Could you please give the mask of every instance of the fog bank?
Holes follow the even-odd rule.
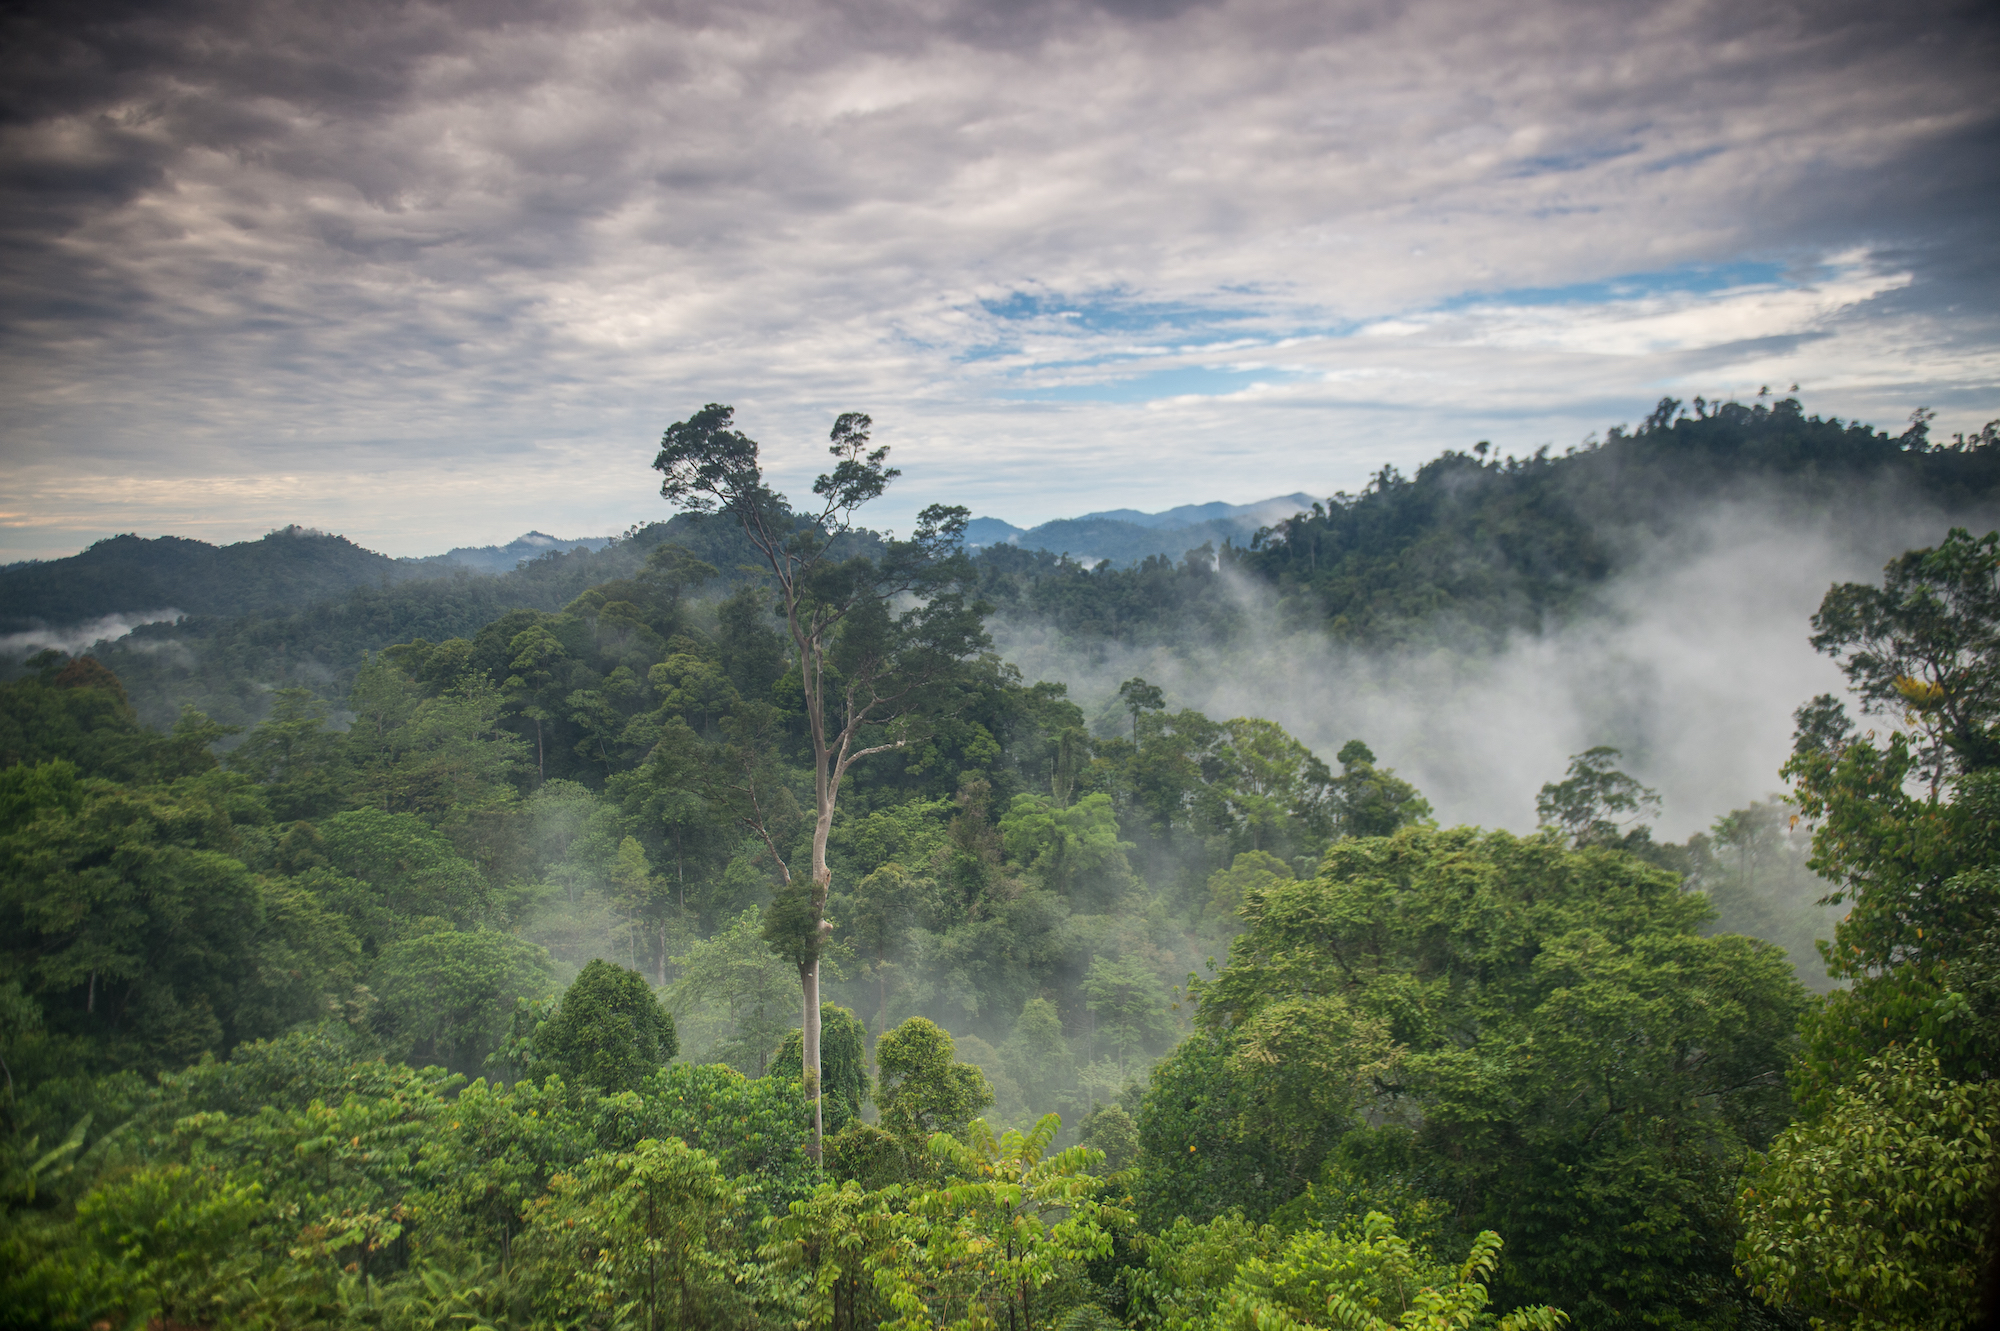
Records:
[[[1539,786],[1562,777],[1570,755],[1603,743],[1623,750],[1622,768],[1662,794],[1657,836],[1680,841],[1726,812],[1783,789],[1778,770],[1790,751],[1793,710],[1815,694],[1845,690],[1837,663],[1811,649],[1809,620],[1832,582],[1878,582],[1883,564],[1906,549],[1937,544],[1951,525],[1975,525],[1880,490],[1835,512],[1808,512],[1778,496],[1711,505],[1664,534],[1616,533],[1633,558],[1600,592],[1598,611],[1539,634],[1515,634],[1501,647],[1466,645],[1427,651],[1365,652],[1333,646],[1315,632],[1285,632],[1268,590],[1239,582],[1252,630],[1233,642],[1086,653],[1041,626],[995,625],[997,647],[1030,678],[1063,681],[1089,714],[1115,724],[1117,683],[1137,674],[1166,688],[1170,701],[1218,719],[1242,715],[1276,719],[1328,762],[1348,738],[1359,738],[1429,798],[1441,823],[1530,830]]]
[[[0,636],[0,657],[17,657],[52,648],[73,656],[82,654],[98,644],[121,640],[139,626],[150,623],[176,621],[182,616],[180,610],[168,608],[148,611],[115,613],[73,625],[46,627]]]

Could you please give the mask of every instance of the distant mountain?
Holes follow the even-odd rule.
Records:
[[[524,562],[553,552],[602,551],[611,538],[560,539],[534,530],[502,546],[462,547],[437,556],[397,559],[368,550],[343,537],[293,525],[256,540],[218,546],[190,538],[123,535],[101,540],[75,556],[0,567],[0,637],[94,622],[111,616],[135,623],[182,614],[200,616],[291,615],[307,604],[341,596],[354,589],[474,574],[509,574]]]
[[[1085,514],[1075,521],[1108,520],[1124,522],[1152,529],[1175,529],[1222,521],[1235,522],[1250,532],[1293,516],[1311,506],[1316,498],[1302,491],[1250,504],[1233,505],[1217,501],[1208,503],[1183,505],[1157,513],[1149,514],[1130,509],[1119,509]]]
[[[513,610],[559,611],[586,590],[636,575],[655,546],[670,541],[718,570],[717,592],[741,583],[759,555],[728,518],[683,513],[611,541],[563,542],[536,532],[523,539],[535,556],[502,573],[488,573],[446,556],[400,561],[363,550],[342,538],[296,529],[222,548],[193,540],[117,538],[71,558],[0,571],[0,680],[18,670],[22,659],[45,647],[92,654],[119,675],[140,717],[152,726],[169,726],[187,704],[228,725],[254,725],[269,708],[272,688],[302,686],[331,701],[341,698],[366,653],[400,642],[469,637]],[[863,531],[848,538],[849,551],[880,557],[880,540]]]
[[[1313,496],[1300,492],[1238,506],[1219,502],[1184,505],[1151,515],[1131,508],[1090,513],[1078,518],[1054,520],[1026,530],[997,518],[979,517],[968,524],[966,545],[974,550],[1001,544],[1068,554],[1085,560],[1108,560],[1116,564],[1135,563],[1155,554],[1177,559],[1204,544],[1219,546],[1227,541],[1243,546],[1258,529],[1279,523],[1312,506]]]
[[[403,562],[425,564],[443,562],[457,564],[480,572],[497,573],[511,572],[524,560],[538,557],[551,551],[570,551],[581,549],[596,552],[611,544],[611,537],[597,537],[562,539],[537,531],[531,531],[504,545],[454,548],[442,555]]]
[[[981,517],[972,519],[967,525],[965,543],[968,549],[976,550],[991,545],[1017,543],[1017,538],[1026,534],[1026,530],[997,518]]]
[[[437,575],[448,570],[421,570],[361,547],[340,536],[295,526],[272,532],[261,539],[219,547],[199,540],[170,536],[147,539],[128,534],[100,540],[78,555],[0,569],[0,634],[13,634],[52,625],[71,625],[108,616],[157,612],[167,606],[188,614],[226,615],[292,613],[305,604],[339,595],[355,588]]]

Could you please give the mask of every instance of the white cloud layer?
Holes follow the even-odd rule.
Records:
[[[1808,408],[1895,425],[1921,402],[1958,430],[2000,414],[1994,190],[2000,29],[1980,6],[1759,3],[1186,3],[500,4],[79,3],[7,19],[0,113],[1,557],[62,554],[116,529],[233,539],[299,520],[399,555],[503,539],[529,527],[584,536],[661,515],[647,464],[660,428],[708,400],[732,401],[790,484],[809,478],[832,413],[868,409],[907,472],[905,507],[946,498],[1023,523],[1093,509],[1354,488],[1371,469],[1484,437],[1521,452],[1639,417],[1660,394],[1724,396],[1799,383]]]
[[[1697,513],[1664,533],[1606,533],[1640,542],[1632,566],[1602,590],[1600,613],[1487,650],[1480,635],[1440,649],[1370,653],[1338,649],[1315,631],[1284,631],[1267,588],[1244,586],[1250,632],[1225,644],[1175,643],[1171,649],[1077,652],[1043,630],[1001,625],[998,646],[1032,678],[1061,680],[1091,715],[1119,717],[1118,684],[1136,674],[1167,689],[1170,703],[1220,718],[1246,714],[1277,720],[1326,760],[1357,736],[1427,796],[1444,826],[1468,823],[1527,832],[1536,824],[1535,797],[1542,783],[1562,779],[1569,757],[1601,743],[1621,749],[1620,766],[1663,796],[1657,830],[1664,839],[1683,840],[1722,814],[1783,790],[1779,770],[1791,752],[1793,711],[1817,693],[1846,693],[1838,664],[1811,648],[1809,620],[1832,582],[1878,580],[1882,565],[1905,549],[1935,543],[1952,520],[1922,500],[1887,488],[1852,497],[1834,514],[1774,494],[1748,494]]]

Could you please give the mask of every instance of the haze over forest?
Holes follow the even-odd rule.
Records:
[[[1165,686],[1172,701],[1215,716],[1258,715],[1278,721],[1325,758],[1359,735],[1423,790],[1446,822],[1531,830],[1534,789],[1561,771],[1569,755],[1601,743],[1621,749],[1627,769],[1662,795],[1661,830],[1681,840],[1725,812],[1772,794],[1791,741],[1790,711],[1800,699],[1839,689],[1839,668],[1807,643],[1809,620],[1829,584],[1870,579],[1896,553],[1936,541],[1949,526],[2000,526],[2000,502],[1981,492],[1929,493],[1892,469],[1855,474],[1833,487],[1752,464],[1663,502],[1631,488],[1597,511],[1572,515],[1603,553],[1599,567],[1574,575],[1584,594],[1498,626],[1448,602],[1433,608],[1419,631],[1329,640],[1320,622],[1287,606],[1268,580],[1224,563],[1217,584],[1226,614],[1114,634],[1068,632],[1046,616],[1005,614],[994,625],[996,651],[1030,678],[1063,682],[1103,730],[1120,714],[1116,687],[1136,675]],[[245,580],[190,572],[183,582],[161,581],[157,555],[97,550],[128,579],[97,592],[87,615],[65,616],[28,589],[29,565],[4,586],[14,609],[0,643],[19,656],[46,645],[77,652],[153,619],[152,635],[124,645],[130,653],[167,651],[178,637],[160,625],[188,610],[204,621],[241,609],[295,610],[300,586],[273,582],[261,603],[240,603]],[[967,548],[1037,549],[1127,569],[1152,552],[1175,562],[1197,544],[1250,548],[1258,534],[1314,501],[1303,495],[1248,505],[1188,505],[1157,518],[1125,509],[1022,529],[990,518],[968,524]],[[558,542],[538,532],[514,542],[394,562],[353,549],[324,589],[473,571],[500,572],[549,551],[602,550],[606,541]],[[144,715],[167,725],[184,701],[216,709],[199,686],[136,695]],[[352,660],[300,677],[336,703]],[[215,558],[263,563],[269,542],[235,545]],[[489,604],[551,604],[546,595],[510,588]],[[224,705],[217,715],[253,721],[265,705],[252,698],[246,711]],[[71,596],[59,563],[39,571]],[[1485,548],[1460,557],[1483,560],[1501,557]]]
[[[1462,0],[417,0],[315,7],[258,0],[29,0],[0,17],[0,1331],[1976,1331],[2000,1316],[2000,659],[2000,12],[1969,2]]]
[[[1783,1062],[1899,975],[1845,961],[1862,936],[1834,901],[1840,772],[1858,760],[1866,800],[1922,798],[1869,777],[1878,731],[1854,732],[1842,691],[1888,728],[1886,757],[1972,791],[1924,816],[1978,821],[1989,722],[1945,723],[1974,686],[1928,644],[1876,665],[1841,616],[1918,569],[1983,618],[2000,555],[1968,535],[2000,513],[2000,426],[1935,442],[1922,415],[1898,435],[1812,415],[1791,400],[1658,405],[1640,428],[1558,457],[1452,450],[1224,542],[1122,562],[1033,548],[1030,532],[975,546],[965,508],[933,507],[904,540],[854,521],[893,479],[861,416],[840,417],[817,511],[766,488],[730,409],[714,405],[666,431],[658,463],[683,511],[608,542],[542,549],[500,574],[501,546],[399,561],[299,525],[229,547],[127,536],[0,572],[11,621],[0,701],[0,856],[6,857],[9,1167],[22,1179],[89,1147],[91,1189],[15,1210],[9,1298],[37,1326],[127,1307],[265,1309],[272,1296],[214,1275],[216,1259],[267,1265],[296,1220],[175,1166],[126,1176],[141,1130],[339,1104],[459,1130],[469,1113],[565,1125],[616,1198],[655,1168],[648,1151],[734,1177],[714,1212],[780,1235],[838,1195],[898,1207],[906,1189],[983,1177],[998,1152],[1047,1177],[1101,1236],[1055,1288],[1004,1297],[1148,1328],[1181,1303],[1245,1297],[1248,1253],[1413,1233],[1429,1289],[1611,1327],[1642,1308],[1736,1319],[1761,1298],[1713,1265],[1590,1248],[1586,1277],[1490,1246],[1541,1146],[1451,1154],[1460,1072],[1431,1084],[1419,1029],[1391,1038],[1399,979],[1317,1007],[1285,1055],[1228,1012],[1299,1002],[1283,977],[1322,926],[1285,944],[1287,901],[1314,912],[1403,862],[1472,958],[1491,945],[1483,909],[1450,902],[1467,863],[1548,930],[1521,961],[1481,960],[1485,1039],[1536,1040],[1580,984],[1614,1011],[1648,987],[1713,1013],[1695,1044],[1761,1070],[1720,1095],[1752,1120],[1703,1130],[1785,1162]],[[338,1326],[324,1283],[344,1268],[417,1324],[434,1297],[565,1327],[643,1277],[605,1267],[579,1287],[554,1200],[503,1204],[498,1258],[476,1204],[399,1167],[355,1193],[426,1208],[417,1249],[382,1251],[331,1211],[271,1274]],[[115,1268],[76,1276],[102,1244],[78,1226],[136,1186],[239,1210],[245,1229],[192,1242],[170,1292]],[[1547,993],[1543,964],[1634,910],[1646,921],[1609,964]],[[1157,524],[1137,512],[1042,530],[1171,539],[1234,517],[1211,507]],[[1561,1194],[1564,1242],[1580,1246],[1627,1203],[1604,1180]],[[706,1284],[701,1306],[772,1319],[816,1306],[800,1285],[750,1293]],[[1178,1274],[1183,1251],[1234,1232],[1247,1215],[1271,1225],[1215,1278]],[[1606,1030],[1544,1090],[1574,1108],[1619,1046]],[[1975,985],[1953,1072],[1977,1073],[1995,996]],[[1757,1252],[1749,1187],[1731,1214],[1688,1229]],[[1678,1164],[1665,1186],[1732,1194],[1740,1167]],[[1707,1053],[1646,1075],[1675,1104],[1704,1082]],[[945,1257],[928,1249],[868,1268],[928,1289]],[[618,1253],[640,1222],[603,1214],[587,1251]],[[1625,1177],[1644,1140],[1621,1135],[1591,1166]],[[317,1209],[337,1198],[310,1172],[280,1186]],[[838,687],[801,711],[802,659]],[[1985,642],[1988,629],[1961,610],[1941,642]],[[533,1187],[571,1195],[550,1144]],[[1520,1086],[1535,1060],[1507,1055],[1485,1073]],[[515,1165],[481,1145],[467,1186]],[[1348,1288],[1399,1278],[1376,1252]],[[336,1088],[387,1075],[387,1102]],[[1104,1186],[1129,1187],[1135,1212],[1102,1208]],[[940,1306],[1001,1297],[976,1281]],[[893,1306],[842,1295],[880,1323]],[[504,1253],[519,1222],[527,1268]],[[57,1156],[30,1157],[67,1122]]]

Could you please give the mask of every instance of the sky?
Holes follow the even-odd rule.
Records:
[[[871,519],[892,529],[939,500],[1025,525],[1091,511],[1358,489],[1373,470],[1489,439],[1504,453],[1567,448],[1675,398],[1796,393],[1808,410],[1899,430],[1918,405],[1938,411],[1933,433],[1976,429],[2000,410],[2000,22],[1975,3],[1190,0],[664,4],[491,0],[468,4],[69,0],[0,16],[0,559],[60,557],[117,531],[238,541],[296,521],[402,556],[544,532],[600,536],[667,515],[649,466],[661,429],[711,401],[732,403],[782,488],[808,488],[836,412],[867,411],[905,474]]]

